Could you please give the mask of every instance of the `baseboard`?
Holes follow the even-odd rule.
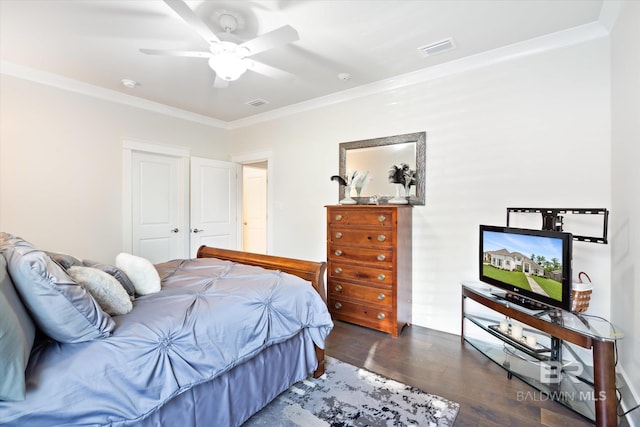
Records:
[[[637,390],[622,367],[618,365],[617,369],[624,382],[624,387],[619,412],[623,413],[627,411],[640,403],[640,395],[639,390]],[[629,427],[640,427],[640,408],[637,408],[625,416],[624,420]]]

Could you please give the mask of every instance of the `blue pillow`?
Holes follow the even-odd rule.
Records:
[[[20,296],[35,322],[42,331],[51,338],[60,342],[73,343],[88,341],[109,336],[115,325],[111,317],[102,310],[91,295],[68,275],[65,270],[42,251],[35,248],[29,243],[20,238],[0,233],[0,250],[6,259],[9,273]]]
[[[83,265],[87,267],[95,268],[103,271],[109,274],[117,279],[125,290],[131,297],[135,297],[135,288],[133,284],[125,272],[118,268],[112,265],[108,264],[104,264],[96,261],[88,260],[83,260]]]
[[[0,255],[0,379],[0,400],[25,400],[25,370],[33,344],[35,335],[35,327],[15,290],[10,277],[7,271],[5,258]]]
[[[45,251],[45,252],[53,261],[57,263],[61,266],[66,270],[73,266],[83,266],[83,263],[79,260],[71,255],[53,252]]]

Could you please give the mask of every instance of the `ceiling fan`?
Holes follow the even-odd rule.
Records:
[[[214,86],[220,88],[228,86],[229,82],[239,79],[245,72],[249,70],[275,78],[286,78],[293,77],[290,73],[249,58],[251,56],[278,46],[299,40],[298,32],[289,24],[261,35],[256,38],[239,44],[231,41],[223,41],[207,26],[183,0],[163,0],[170,7],[210,45],[209,51],[184,51],[153,49],[139,49],[144,54],[190,57],[204,58],[208,59],[209,66],[215,71],[216,75]],[[232,13],[222,13],[219,18],[220,24],[229,36],[237,27],[237,19]]]

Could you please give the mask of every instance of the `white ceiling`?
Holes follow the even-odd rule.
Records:
[[[207,50],[208,45],[162,0],[0,0],[0,53],[3,64],[17,64],[169,106],[225,122],[230,122],[371,83],[563,30],[598,21],[604,0],[346,0],[186,1],[190,8],[217,33],[221,32],[216,17],[223,11],[232,12],[243,19],[235,34],[243,41],[288,24],[299,32],[299,41],[257,54],[254,59],[293,73],[296,77],[291,80],[277,80],[249,71],[227,88],[213,88],[215,74],[202,58],[152,56],[139,53],[139,48],[160,49]],[[458,48],[425,58],[416,48],[452,37]],[[135,89],[126,89],[120,81],[126,78],[139,82]],[[269,103],[258,108],[245,104],[259,97]],[[349,73],[352,77],[345,82],[336,76],[340,73]]]

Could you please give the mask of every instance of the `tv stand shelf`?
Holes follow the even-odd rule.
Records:
[[[538,344],[534,347],[530,346],[521,340],[517,340],[508,334],[499,330],[499,325],[489,325],[486,330],[493,335],[526,353],[540,360],[550,360],[551,356],[542,356],[543,353],[551,353],[552,349],[548,347]]]
[[[560,310],[532,310],[509,302],[493,294],[490,286],[481,282],[462,282],[462,342],[467,342],[497,364],[505,369],[509,378],[515,376],[547,396],[594,421],[597,426],[614,426],[618,424],[616,409],[617,405],[615,364],[615,342],[623,337],[613,325],[605,320]],[[505,319],[500,314],[523,325],[525,335],[534,334],[542,340],[550,340],[549,347],[539,342],[533,347],[502,332],[498,327],[499,321]],[[563,343],[570,343],[592,351],[592,366],[584,366],[577,353]],[[568,362],[562,358],[562,348],[567,349],[576,360]]]

